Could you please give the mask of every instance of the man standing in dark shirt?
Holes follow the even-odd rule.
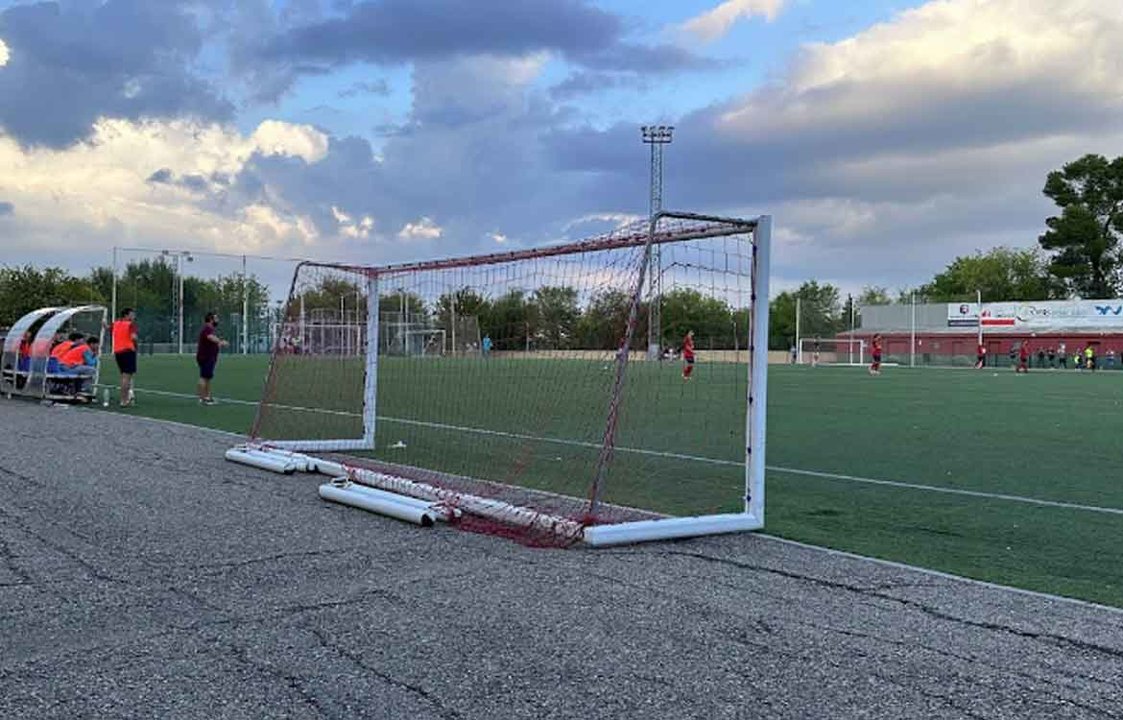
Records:
[[[200,332],[197,345],[196,360],[199,367],[200,377],[197,388],[197,392],[200,404],[209,405],[215,404],[211,391],[211,385],[221,348],[229,345],[226,341],[221,339],[216,332],[218,324],[216,313],[208,313],[205,318],[204,325]]]

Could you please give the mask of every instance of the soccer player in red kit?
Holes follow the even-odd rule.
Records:
[[[872,363],[869,369],[870,375],[879,375],[881,366],[882,356],[882,337],[879,333],[873,337],[872,344]]]
[[[690,329],[683,340],[682,355],[684,363],[682,374],[684,380],[690,380],[695,361],[694,344],[694,331]]]
[[[1019,353],[1019,359],[1018,364],[1015,370],[1016,373],[1028,373],[1028,364],[1030,353],[1028,342],[1023,341],[1020,346]]]
[[[975,369],[983,369],[985,365],[987,350],[984,344],[980,343],[977,347],[977,361],[975,365]]]

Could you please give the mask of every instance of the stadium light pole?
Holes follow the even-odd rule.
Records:
[[[800,338],[801,328],[801,298],[797,296],[796,301],[795,334],[795,346],[797,351],[795,361],[798,365],[801,358],[801,342]]]
[[[242,258],[242,355],[248,354],[248,316],[249,308],[248,287],[247,256],[243,253]]]
[[[119,262],[118,247],[114,244],[112,253],[113,259],[113,272],[111,296],[111,315],[110,322],[116,321],[117,317],[118,276],[119,270]]]
[[[666,125],[645,125],[641,127],[642,141],[650,147],[649,219],[653,219],[662,209],[663,181],[663,148],[672,142],[674,126]],[[650,360],[658,360],[661,356],[661,296],[662,274],[659,270],[661,263],[661,251],[659,245],[654,245],[650,252],[650,265],[648,269],[649,285],[648,355]]]
[[[910,342],[910,367],[915,367],[916,341],[916,295],[914,291],[910,296],[911,306]]]
[[[162,250],[161,255],[165,257],[175,257],[175,280],[173,284],[173,291],[176,301],[173,311],[177,313],[177,334],[178,354],[183,355],[184,308],[184,285],[181,261],[186,258],[188,262],[193,262],[194,258],[189,251],[176,251]]]
[[[852,294],[848,294],[849,318],[849,339],[847,344],[848,348],[848,363],[853,365],[853,352],[856,314],[856,310]]]
[[[977,297],[977,307],[976,311],[977,319],[977,337],[978,345],[983,345],[983,316],[981,296],[981,289],[976,291]]]

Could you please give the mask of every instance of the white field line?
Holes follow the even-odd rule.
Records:
[[[1077,598],[1046,593],[972,578],[923,567],[898,562],[815,545],[763,533],[755,533],[756,536],[770,541],[794,546],[838,557],[843,557],[865,562],[975,585],[1052,601],[1057,601],[1095,610],[1123,615],[1123,608],[1101,604]]]
[[[790,475],[845,482],[864,484],[1026,504],[1042,507],[1047,507],[1119,516],[1123,516],[1123,508],[1106,507],[1058,501],[1022,496],[873,478],[768,465],[766,469],[771,472]],[[511,439],[553,443],[566,446],[599,449],[599,443],[548,437],[384,416],[378,416],[378,420],[443,430],[501,437]],[[743,462],[646,449],[618,446],[615,451],[654,457],[660,457],[723,466],[744,467]],[[281,408],[290,410],[353,417],[362,417],[359,413],[314,409],[283,405],[276,405]],[[136,392],[173,397],[192,398],[196,396],[186,394],[137,388]],[[223,403],[257,406],[257,402],[222,398]]]

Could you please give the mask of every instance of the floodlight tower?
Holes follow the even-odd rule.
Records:
[[[193,262],[194,258],[190,251],[176,251],[162,250],[161,255],[166,258],[175,257],[175,273],[176,277],[173,283],[173,297],[176,302],[172,304],[176,312],[178,323],[177,334],[178,354],[182,355],[184,351],[184,281],[181,261]]]
[[[662,208],[663,182],[663,147],[672,142],[673,125],[643,125],[641,129],[642,141],[650,146],[650,180],[649,217],[653,218]],[[658,360],[661,356],[661,292],[662,280],[661,253],[659,245],[651,247],[650,264],[648,269],[649,291],[648,355],[650,360]]]

